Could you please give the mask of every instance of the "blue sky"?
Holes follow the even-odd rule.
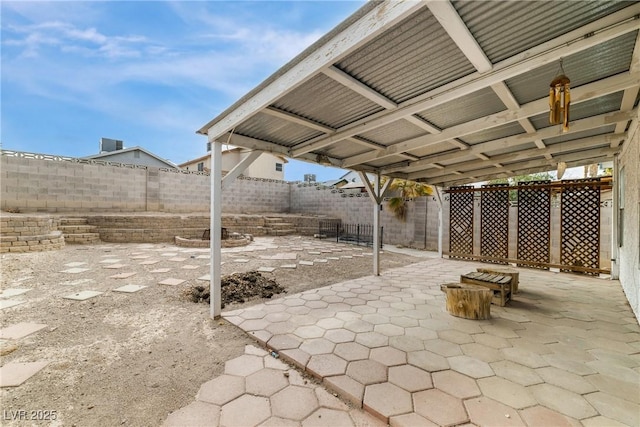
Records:
[[[1,24],[1,143],[3,149],[79,157],[98,153],[100,137],[122,139],[126,147],[141,146],[164,158],[180,163],[205,154],[207,138],[194,132],[360,7],[364,1],[277,1],[273,2],[223,1],[85,1],[81,2],[61,1],[4,1],[0,2]],[[334,179],[341,175],[340,170],[292,160],[286,167],[286,180],[302,180],[304,173],[316,173],[318,180]]]

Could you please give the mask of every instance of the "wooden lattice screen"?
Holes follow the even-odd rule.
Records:
[[[493,185],[483,185],[482,188],[495,188],[495,191],[485,191],[481,193],[481,225],[480,254],[487,257],[508,259],[509,232],[509,189],[499,190],[500,187],[508,187],[508,184],[495,184]],[[507,264],[507,262],[495,260],[483,259],[483,262],[502,264]]]
[[[473,229],[474,207],[474,193],[470,191],[468,192],[449,193],[450,198],[449,251],[452,254],[473,254]],[[451,255],[450,258],[467,259],[471,259],[460,255]],[[467,189],[472,187],[466,186],[453,187],[450,189]]]
[[[536,263],[550,263],[550,216],[551,194],[550,188],[536,188],[531,186],[549,184],[549,181],[518,182],[518,232],[517,259],[525,261],[530,261]],[[529,264],[518,264],[518,266],[536,268],[548,270],[548,266]]]
[[[599,269],[600,229],[600,190],[598,186],[600,178],[587,179],[568,181],[572,183],[584,183],[584,185],[574,186],[568,186],[563,189],[561,200],[561,264],[569,266],[584,267]],[[583,274],[598,275],[594,272],[586,272]],[[571,269],[561,271],[572,271]]]

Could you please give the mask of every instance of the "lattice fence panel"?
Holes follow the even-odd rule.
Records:
[[[496,189],[491,191],[483,191],[481,194],[481,215],[480,222],[481,228],[480,251],[481,255],[496,258],[508,259],[509,229],[509,190],[499,190],[500,187],[508,187],[508,184],[496,184],[492,185],[484,185],[481,187]],[[502,264],[508,264],[507,262],[494,260],[483,260],[483,262]]]
[[[449,234],[450,238],[449,245],[449,253],[468,254],[473,255],[473,231],[474,209],[474,193],[470,191],[468,192],[453,192],[449,194],[450,198],[450,209]],[[458,187],[451,187],[451,190],[472,188],[468,186],[460,186]],[[471,259],[463,256],[450,256],[451,258],[466,259]]]
[[[550,181],[518,182],[518,237],[517,256],[519,260],[543,263],[550,263],[550,219],[551,191],[547,188],[531,188],[532,185],[550,184]],[[550,267],[518,264],[518,266],[549,270]]]
[[[577,182],[585,184],[578,186],[568,186],[563,189],[561,200],[561,264],[569,266],[599,268],[600,236],[600,188],[590,184],[599,183],[599,179],[570,180],[571,183]],[[599,273],[591,273],[585,272],[583,274],[596,275]],[[572,271],[571,269],[561,271]]]

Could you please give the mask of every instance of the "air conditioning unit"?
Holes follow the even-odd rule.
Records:
[[[314,174],[305,174],[304,177],[304,182],[316,182],[316,175]]]
[[[101,138],[100,141],[100,152],[102,153],[107,152],[111,152],[124,149],[123,148],[123,142],[122,140],[118,140],[107,138]]]

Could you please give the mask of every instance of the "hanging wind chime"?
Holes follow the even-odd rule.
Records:
[[[559,74],[551,81],[550,85],[549,98],[550,114],[549,116],[550,124],[562,124],[562,132],[568,131],[569,127],[570,93],[570,80],[565,74],[561,59],[560,64]]]

